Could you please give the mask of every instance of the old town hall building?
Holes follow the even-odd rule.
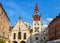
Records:
[[[37,3],[34,11],[35,13],[32,19],[33,19],[33,24],[32,22],[33,26],[32,24],[32,29],[29,27],[31,26],[29,26],[23,22],[22,18],[20,17],[16,24],[15,25],[12,29],[9,37],[10,43],[40,43],[41,41],[41,35],[42,27],[41,16],[37,13],[39,12],[38,5]]]
[[[44,31],[41,18],[41,14],[40,16],[39,13],[38,5],[36,2],[35,10],[34,11],[34,15],[32,17],[32,23],[31,24],[33,25],[30,26],[25,23],[20,16],[19,18],[15,25],[12,27],[9,25],[10,20],[5,11],[3,8],[2,4],[0,4],[0,41],[4,40],[2,41],[5,41],[5,43],[48,43],[46,42],[50,43],[55,42],[59,42],[60,43],[60,13],[59,15],[59,16],[58,16],[52,20],[48,26]],[[32,28],[31,29],[31,27],[32,27]],[[0,42],[0,43],[1,43],[2,42]]]

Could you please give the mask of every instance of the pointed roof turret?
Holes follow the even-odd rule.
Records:
[[[37,13],[39,11],[38,7],[38,3],[36,3],[35,12]]]
[[[35,11],[35,15],[33,16],[33,20],[36,21],[36,20],[40,20],[40,16],[38,14],[39,9],[38,8],[38,4],[36,3]]]

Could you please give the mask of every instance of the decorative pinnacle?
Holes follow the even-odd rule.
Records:
[[[19,17],[19,20],[21,20],[21,17]]]
[[[38,4],[36,2],[35,12],[36,12],[40,11],[38,9]]]

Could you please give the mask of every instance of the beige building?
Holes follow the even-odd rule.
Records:
[[[29,29],[29,25],[28,27],[27,24],[24,23],[22,19],[19,19],[18,21],[13,28],[10,34],[10,43],[24,43],[22,42],[26,43],[26,41],[30,35],[28,29]]]
[[[10,30],[9,26],[9,22],[10,20],[7,15],[4,9],[3,8],[2,4],[0,2],[0,39],[2,39],[6,41],[6,43],[8,43],[9,35],[9,28]]]

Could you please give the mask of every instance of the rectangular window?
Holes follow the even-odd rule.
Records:
[[[24,33],[24,39],[26,39],[26,33]]]
[[[38,40],[38,37],[36,37],[36,40]]]
[[[18,32],[18,39],[21,39],[21,32]]]
[[[16,33],[12,34],[14,35],[13,38],[14,39],[16,39]]]

